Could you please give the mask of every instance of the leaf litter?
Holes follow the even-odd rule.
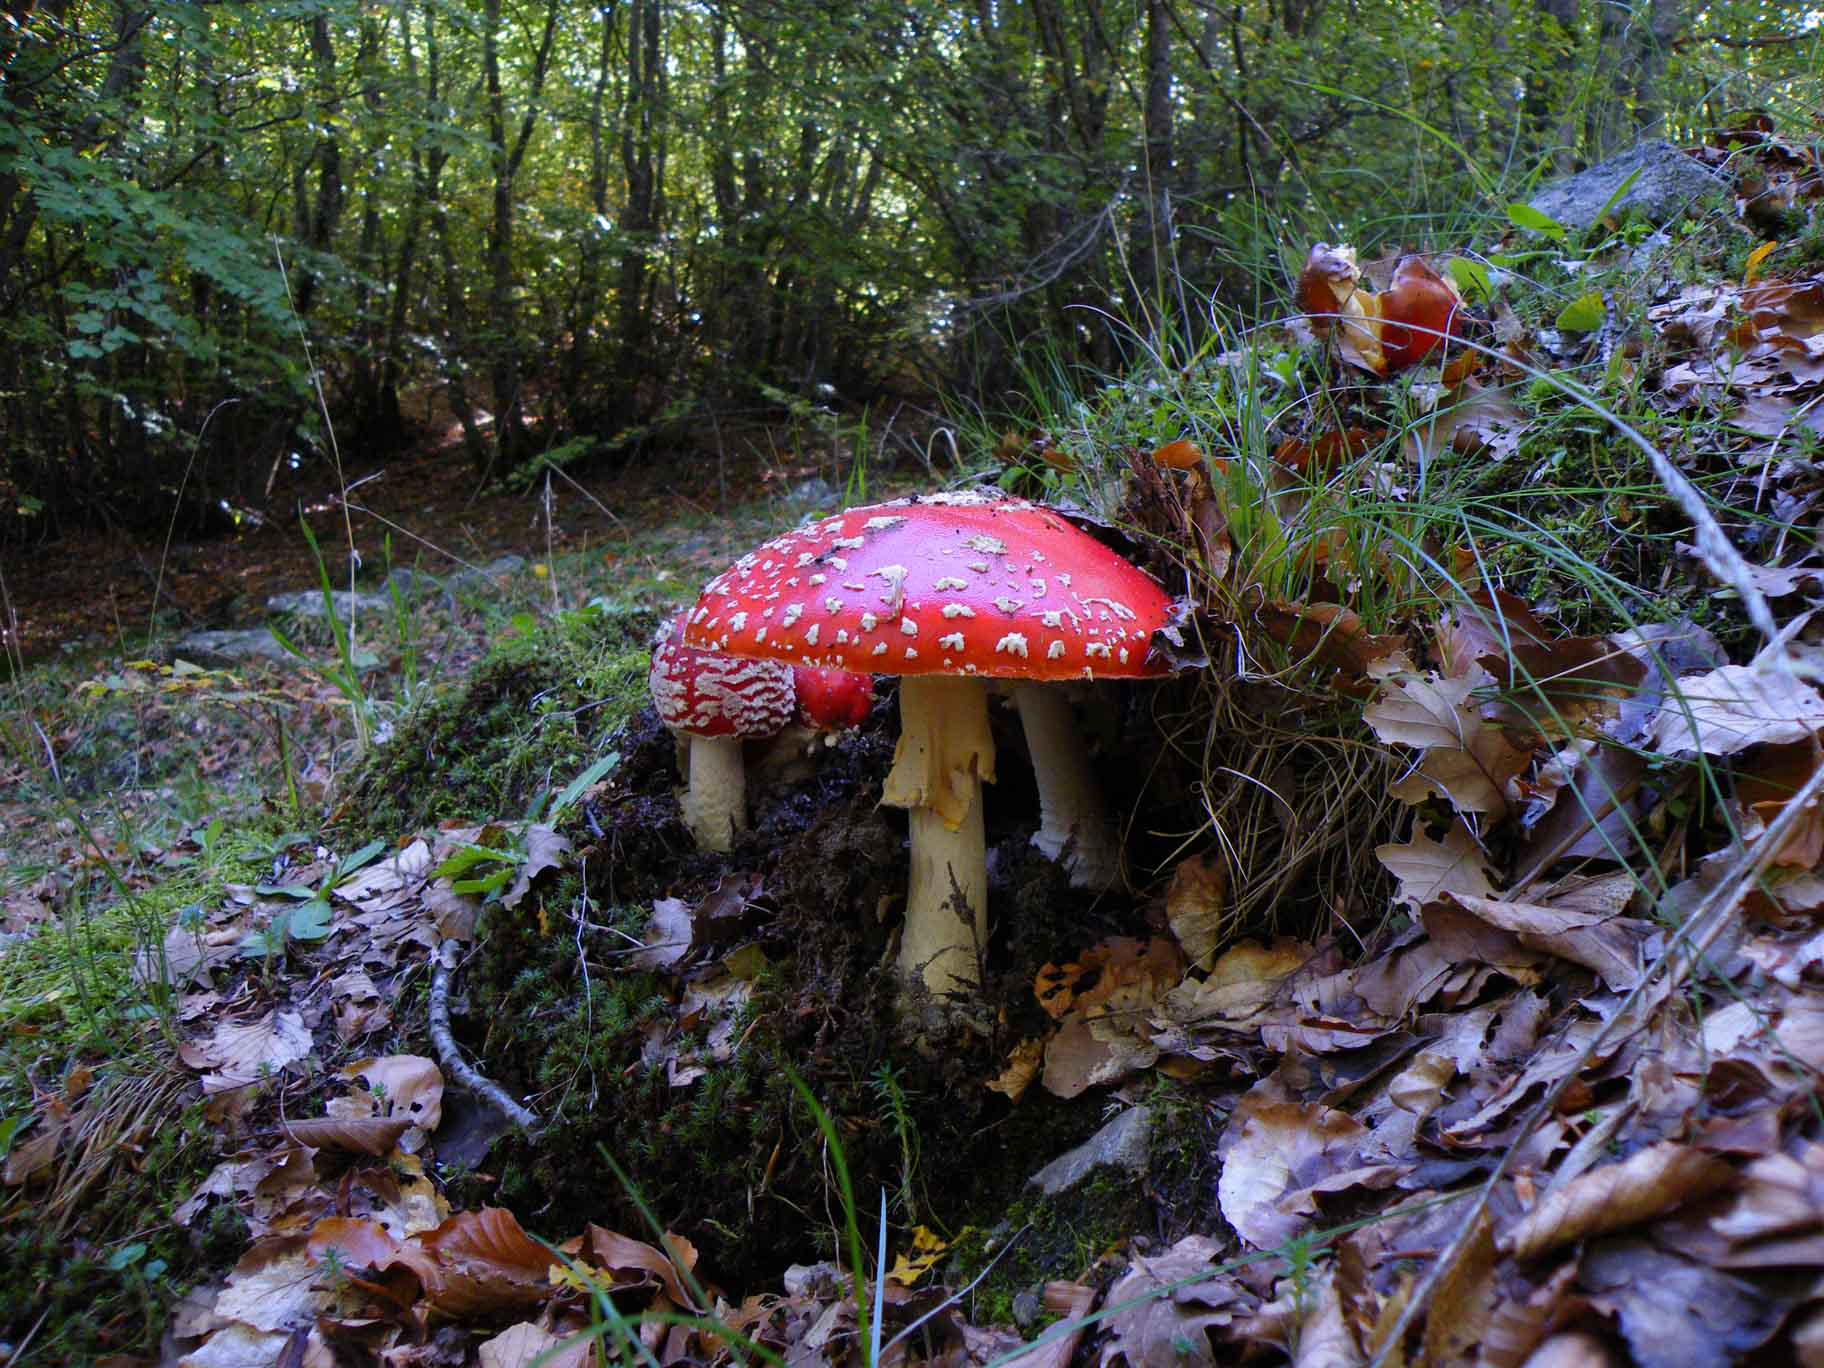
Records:
[[[1401,835],[1373,851],[1392,882],[1393,916],[1363,944],[1342,924],[1310,939],[1234,940],[1233,867],[1219,850],[1178,860],[1143,936],[1105,937],[1040,970],[1031,987],[1044,1022],[980,1082],[1021,1106],[1035,1082],[1054,1098],[1137,1094],[1153,1075],[1197,1083],[1225,1118],[1209,1229],[1129,1247],[1044,1288],[1044,1306],[1068,1320],[1031,1347],[1052,1368],[1080,1356],[1151,1367],[1281,1353],[1303,1363],[1603,1362],[1623,1348],[1645,1363],[1727,1363],[1758,1352],[1824,1363],[1824,1156],[1814,1111],[1824,1051],[1823,701],[1781,650],[1737,666],[1700,642],[1571,636],[1500,591],[1465,588],[1435,621],[1375,639],[1342,601],[1258,603],[1258,623],[1332,670],[1390,756],[1385,795],[1402,809]],[[231,982],[247,936],[269,928],[284,903],[245,888],[170,933],[138,969],[178,993],[179,1050],[234,1148],[173,1214],[181,1226],[231,1204],[253,1242],[222,1285],[193,1300],[174,1327],[184,1364],[435,1362],[441,1330],[468,1335],[449,1361],[589,1363],[601,1298],[637,1319],[643,1349],[663,1364],[731,1362],[737,1331],[799,1366],[860,1363],[859,1297],[849,1274],[831,1265],[794,1267],[779,1291],[730,1300],[681,1235],[644,1240],[592,1226],[547,1245],[501,1207],[451,1210],[425,1163],[443,1121],[444,1070],[425,1056],[376,1056],[324,1075],[319,1055],[383,1031],[436,950],[472,940],[484,897],[515,908],[574,855],[550,827],[503,823],[425,833],[331,888],[326,936],[306,952],[308,976]],[[1666,364],[1652,392],[1670,411],[1702,405],[1728,415],[1774,496],[1807,478],[1783,453],[1824,395],[1824,289],[1815,278],[1767,279],[1764,252],[1754,280],[1690,288],[1647,313]],[[736,875],[701,900],[657,897],[627,961],[672,981],[673,1000],[649,1027],[641,1061],[684,1090],[730,1054],[765,958],[743,930],[768,895],[758,876]],[[984,1364],[1021,1341],[946,1298],[942,1240],[921,1229],[901,1253],[884,1309],[889,1334],[922,1323],[886,1360]],[[1194,445],[1166,444],[1139,477],[1177,542],[1197,548],[1204,613],[1232,610],[1238,574],[1222,496]],[[1499,362],[1480,375],[1447,361],[1424,420],[1403,436],[1414,466],[1463,449],[1501,460],[1525,428]],[[1385,303],[1349,309],[1355,277],[1340,269],[1332,337],[1348,363],[1379,376],[1414,349]],[[4,1182],[41,1183],[83,1117],[85,1087],[72,1078],[9,1146]],[[1353,464],[1367,488],[1385,428],[1364,425],[1281,434],[1279,467],[1303,477]],[[1735,841],[1718,843],[1680,815],[1706,771]],[[1774,600],[1816,595],[1824,569],[1756,566],[1758,587]],[[513,853],[507,878],[485,891],[456,866],[476,850]],[[289,1114],[274,1128],[242,1127],[255,1091],[274,1090]],[[51,903],[44,890],[8,897],[8,919],[42,920]],[[1798,194],[1802,178],[1772,174],[1743,204]],[[1583,347],[1608,328],[1603,318],[1556,320]],[[335,863],[322,851],[288,876],[313,883]],[[1429,1296],[1430,1318],[1407,1340],[1401,1320]],[[1815,653],[1815,628],[1798,622],[1793,642]]]

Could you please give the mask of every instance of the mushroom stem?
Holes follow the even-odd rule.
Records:
[[[978,951],[986,936],[986,858],[980,784],[994,779],[994,749],[988,721],[986,685],[978,678],[933,675],[905,677],[900,686],[901,734],[892,769],[883,788],[883,804],[908,808],[911,852],[910,880],[899,962],[902,976],[920,979],[934,996],[969,991],[979,984]]]
[[[985,840],[981,805],[978,798],[958,829],[951,830],[939,814],[926,807],[913,807],[908,813],[911,851],[906,921],[902,930],[899,962],[902,975],[909,980],[917,976],[933,996],[969,992],[979,984],[978,947],[986,902]]]
[[[735,832],[747,830],[743,742],[739,736],[709,737],[691,737],[688,784],[682,805],[685,818],[701,850],[724,853],[731,849]]]
[[[1031,842],[1053,861],[1071,843],[1067,864],[1073,886],[1100,891],[1115,885],[1120,873],[1120,845],[1100,789],[1090,769],[1069,700],[1062,685],[1022,682],[1013,689],[1039,790],[1041,822]]]

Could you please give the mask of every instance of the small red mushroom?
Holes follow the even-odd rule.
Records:
[[[1408,255],[1398,261],[1389,289],[1377,296],[1381,325],[1379,339],[1389,374],[1418,364],[1447,339],[1455,335],[1463,300],[1452,282],[1431,269],[1420,257]]]
[[[790,722],[795,705],[791,667],[766,660],[744,659],[687,645],[684,640],[685,613],[676,615],[653,651],[648,683],[659,717],[672,732],[688,742],[687,787],[683,802],[685,819],[702,850],[728,852],[736,832],[747,829],[743,740],[772,737]]]
[[[912,866],[900,960],[902,973],[938,994],[967,990],[978,982],[978,950],[985,938],[986,863],[979,785],[994,778],[994,749],[986,716],[988,680],[1047,681],[1161,675],[1170,668],[1152,644],[1156,632],[1174,636],[1175,604],[1156,581],[1050,510],[1024,501],[966,492],[926,496],[851,510],[769,541],[708,583],[689,617],[684,639],[703,648],[809,666],[900,675],[901,737],[881,801],[909,809]],[[1015,690],[1041,790],[1042,823],[1035,842],[1054,856],[1071,840],[1087,883],[1106,883],[1118,867],[1118,848],[1070,718],[1068,701],[1051,689],[1022,684]]]
[[[805,724],[817,731],[831,734],[858,727],[866,720],[873,701],[873,676],[843,670],[793,666],[794,687],[799,713]]]

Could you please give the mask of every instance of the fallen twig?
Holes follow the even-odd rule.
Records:
[[[429,1022],[430,1038],[437,1061],[445,1074],[499,1109],[517,1126],[529,1132],[537,1132],[540,1124],[536,1116],[511,1098],[501,1086],[489,1079],[463,1058],[454,1040],[450,1023],[448,1006],[454,967],[443,958],[440,947],[431,953],[432,977],[429,998]]]

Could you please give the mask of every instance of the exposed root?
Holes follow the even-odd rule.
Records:
[[[429,1033],[436,1059],[445,1074],[504,1113],[515,1125],[529,1133],[536,1133],[540,1125],[538,1117],[518,1103],[499,1085],[482,1074],[463,1058],[454,1040],[450,1024],[449,1005],[453,968],[435,949],[431,956],[432,977],[429,998]]]

